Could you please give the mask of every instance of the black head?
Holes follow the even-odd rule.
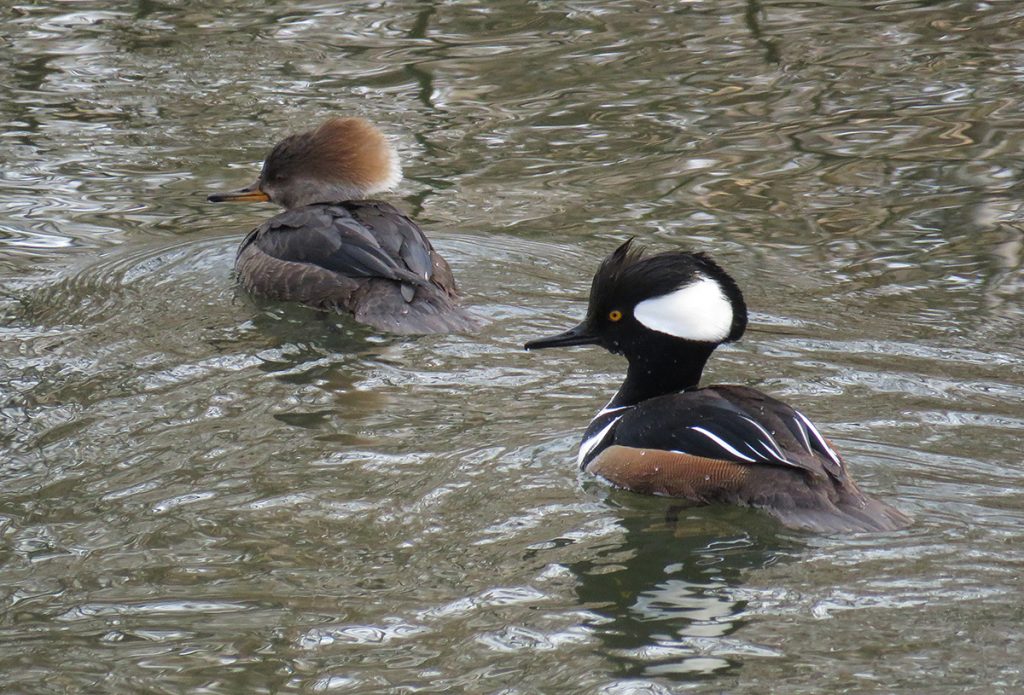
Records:
[[[732,278],[708,256],[702,253],[668,252],[644,258],[642,249],[633,247],[631,240],[624,243],[603,261],[593,280],[587,316],[580,325],[560,335],[532,341],[525,345],[527,350],[572,345],[597,344],[616,354],[623,354],[631,360],[646,354],[661,353],[685,346],[706,346],[708,355],[718,344],[739,340],[747,325],[747,312],[741,291]]]

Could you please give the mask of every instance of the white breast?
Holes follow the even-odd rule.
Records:
[[[603,427],[595,434],[585,439],[581,444],[580,449],[578,454],[577,465],[582,467],[584,461],[591,452],[601,443],[612,428],[625,413],[619,411],[625,411],[629,408],[625,406],[619,407],[610,407],[606,406],[592,421],[592,423],[611,413],[618,413]]]

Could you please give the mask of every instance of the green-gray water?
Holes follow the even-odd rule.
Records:
[[[7,693],[545,692],[660,693],[1019,692],[1024,686],[1024,521],[1021,158],[1023,148],[1024,6],[1017,2],[469,2],[111,3],[75,2],[1,3],[0,34],[0,691]],[[630,234],[654,248],[709,249],[745,288],[757,331],[713,358],[707,379],[755,385],[802,407],[845,453],[862,486],[916,516],[912,529],[879,537],[828,538],[789,532],[746,510],[673,510],[670,501],[613,491],[575,470],[575,451],[582,429],[619,383],[624,363],[594,348],[525,354],[520,345],[580,319],[591,274],[601,258]],[[397,139],[408,177],[391,199],[419,220],[452,264],[470,304],[492,321],[478,337],[387,338],[295,308],[256,305],[235,292],[230,269],[240,236],[275,211],[271,207],[207,205],[205,193],[245,185],[277,138],[336,114],[365,115]]]

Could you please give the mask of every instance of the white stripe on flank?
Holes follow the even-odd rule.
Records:
[[[581,444],[577,461],[577,465],[581,468],[588,454],[601,442],[610,430],[622,416],[615,418],[595,435],[587,439]]]
[[[824,438],[814,426],[803,414],[798,411],[794,411],[806,426],[811,434],[813,434],[816,440],[833,461],[838,465],[842,465],[841,459],[839,458],[837,453],[828,445]]]
[[[691,429],[704,435],[716,443],[722,448],[736,457],[752,463],[756,460],[741,453],[728,444],[718,436],[701,427],[691,427]]]
[[[721,342],[729,335],[733,318],[732,305],[719,282],[707,276],[698,275],[696,281],[666,294],[639,302],[633,310],[635,318],[649,329],[684,339],[703,342]]]

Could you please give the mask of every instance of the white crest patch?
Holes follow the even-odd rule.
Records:
[[[729,335],[733,318],[732,306],[720,283],[710,277],[699,275],[697,280],[670,293],[639,302],[634,309],[634,317],[649,329],[688,340],[704,342],[721,342]]]

